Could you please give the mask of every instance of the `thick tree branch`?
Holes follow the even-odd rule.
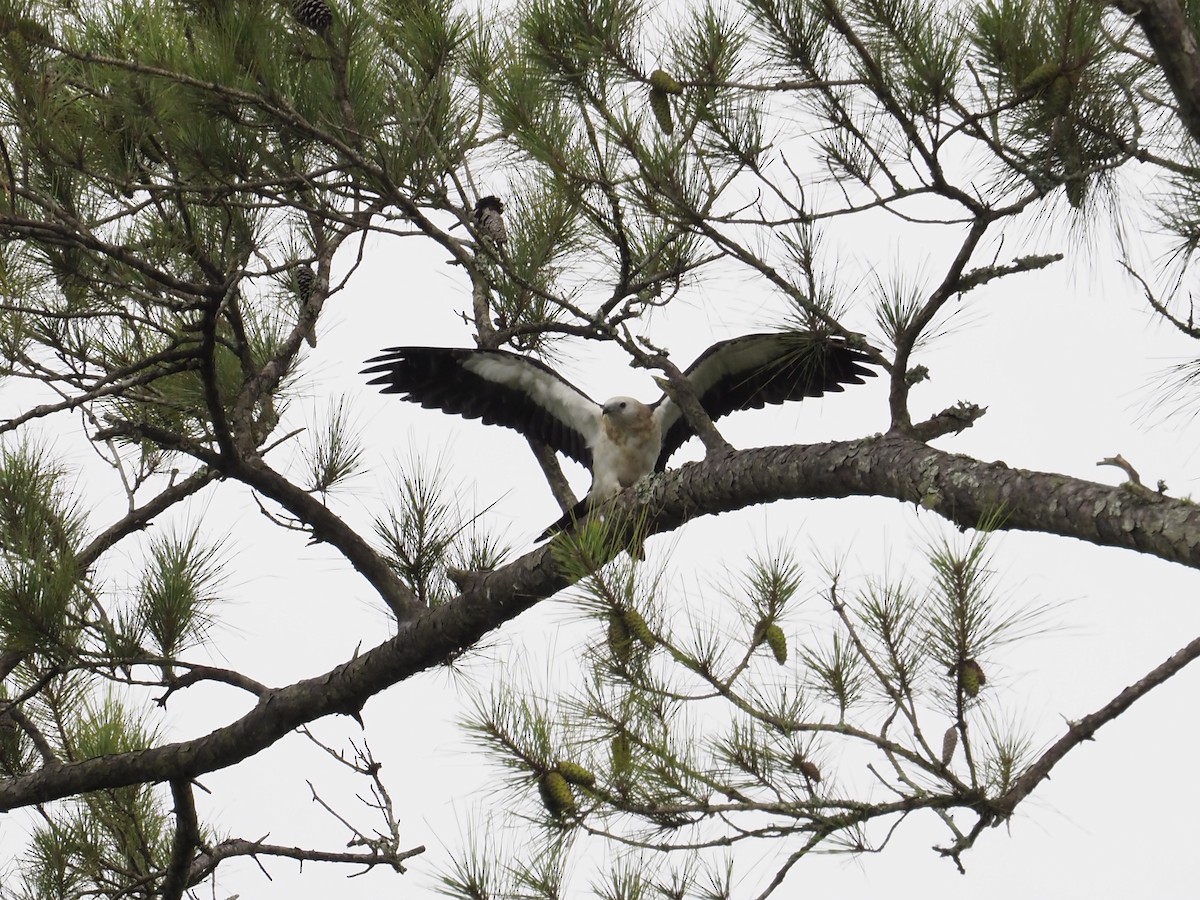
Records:
[[[176,824],[170,860],[161,887],[161,900],[181,900],[188,885],[188,879],[193,852],[200,844],[201,836],[192,787],[189,781],[182,779],[173,779],[170,784],[174,805]]]
[[[1072,537],[1099,545],[1129,549],[1200,569],[1200,505],[1159,495],[1151,495],[1058,474],[1011,468],[1002,462],[986,462],[939,450],[901,435],[890,434],[859,441],[763,448],[739,452],[725,462],[689,465],[661,482],[656,493],[663,509],[653,522],[652,533],[671,529],[697,514],[713,514],[786,497],[833,498],[874,495],[915,503],[963,527],[975,527],[986,518],[1000,515],[999,529],[1033,531]]]
[[[552,494],[563,512],[570,510],[576,505],[577,500],[563,472],[562,467],[556,454],[550,447],[533,438],[527,438],[528,444],[547,481]]]
[[[652,534],[672,529],[691,519],[779,499],[881,496],[919,504],[966,528],[1000,513],[999,527],[1064,535],[1100,545],[1130,549],[1200,569],[1200,506],[1164,496],[1144,494],[1061,475],[1023,470],[948,453],[896,434],[854,441],[754,449],[684,467],[661,478],[654,490],[658,511],[649,522]],[[570,583],[544,546],[497,570],[470,574],[459,597],[444,606],[420,611],[400,623],[397,636],[324,674],[266,693],[249,713],[204,737],[140,751],[54,766],[0,782],[0,811],[99,789],[196,776],[234,764],[261,751],[301,725],[331,714],[357,715],[371,697],[418,672],[429,669]],[[636,490],[619,497],[615,508],[631,512],[639,503]]]
[[[1141,27],[1176,98],[1178,116],[1195,141],[1200,142],[1200,51],[1194,30],[1178,0],[1115,0],[1113,5],[1132,17]]]

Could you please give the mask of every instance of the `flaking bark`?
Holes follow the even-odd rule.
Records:
[[[745,450],[716,460],[690,464],[663,476],[653,492],[659,511],[646,523],[650,534],[671,530],[691,519],[779,499],[878,496],[918,504],[966,528],[995,519],[994,527],[1063,535],[1105,546],[1122,547],[1200,569],[1200,507],[1188,501],[951,454],[896,434],[859,440]],[[261,751],[301,725],[332,714],[357,715],[372,696],[442,661],[569,584],[547,544],[496,571],[472,573],[462,581],[462,593],[449,603],[401,622],[396,636],[324,674],[269,692],[244,716],[204,737],[145,750],[44,768],[0,783],[0,812],[105,788],[194,777],[235,764]],[[619,497],[616,508],[631,511],[641,502],[633,488]]]

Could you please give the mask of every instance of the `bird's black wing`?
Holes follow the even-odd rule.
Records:
[[[709,347],[684,373],[691,383],[702,406],[713,421],[736,410],[750,409],[842,391],[847,384],[859,384],[877,374],[866,366],[872,363],[867,354],[851,347],[842,339],[806,332],[780,332],[748,335],[720,342]],[[665,396],[656,406],[664,441],[655,471],[663,471],[670,457],[694,433],[674,401]]]
[[[367,383],[381,386],[381,393],[402,395],[402,399],[467,418],[514,429],[591,468],[592,456],[590,445],[599,426],[601,407],[542,362],[505,351],[431,347],[392,347],[368,361],[363,373],[376,376]]]

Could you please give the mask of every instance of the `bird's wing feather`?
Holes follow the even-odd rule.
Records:
[[[684,373],[691,383],[702,406],[713,421],[736,410],[756,408],[843,390],[845,384],[860,384],[877,373],[865,367],[871,360],[866,354],[847,345],[845,341],[808,332],[780,332],[747,335],[713,344]],[[663,472],[670,457],[694,432],[675,403],[667,396],[658,401],[656,412],[663,435],[662,449],[655,470]]]
[[[394,347],[369,360],[363,374],[375,375],[368,384],[381,385],[381,393],[402,395],[403,399],[467,418],[514,429],[591,468],[592,460],[591,444],[599,429],[601,407],[547,366],[530,358],[504,351],[430,347]]]

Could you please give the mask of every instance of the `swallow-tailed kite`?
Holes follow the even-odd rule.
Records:
[[[568,525],[594,505],[617,494],[651,472],[664,470],[670,457],[695,433],[674,401],[664,395],[649,406],[629,397],[616,396],[599,405],[541,361],[506,351],[433,347],[394,347],[371,359],[363,373],[375,376],[368,383],[422,406],[518,430],[591,469],[593,483],[586,497],[541,537]],[[877,373],[864,367],[871,359],[841,339],[801,332],[748,334],[711,345],[684,373],[704,409],[713,420],[732,412],[839,391]]]

